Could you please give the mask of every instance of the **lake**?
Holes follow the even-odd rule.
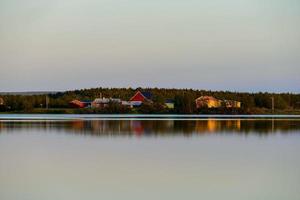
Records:
[[[107,115],[103,116],[91,115],[0,115],[0,200],[97,200],[101,199],[144,200],[162,199],[167,200],[180,200],[184,199],[195,200],[203,199],[214,200],[284,200],[300,200],[300,118],[296,116],[163,116],[156,115],[150,116]]]

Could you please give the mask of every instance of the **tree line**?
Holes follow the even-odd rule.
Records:
[[[42,110],[46,107],[46,95],[1,95],[5,103],[4,105],[0,107],[0,111],[7,112],[52,112],[50,111],[66,113],[66,112],[77,113],[159,113],[198,114],[196,113],[209,114],[259,114],[269,112],[272,108],[272,97],[274,100],[274,107],[276,111],[287,111],[292,112],[300,109],[300,94],[288,93],[269,93],[265,92],[253,93],[240,92],[222,91],[183,89],[149,88],[101,88],[83,89],[56,93],[47,95],[49,99],[49,111]],[[138,90],[151,92],[153,96],[153,103],[144,103],[141,107],[134,109],[125,108],[120,105],[112,103],[105,109],[69,109],[69,102],[75,99],[82,100],[82,101],[95,99],[100,97],[100,94],[105,97],[119,98],[123,100],[129,100]],[[212,96],[221,100],[231,100],[240,101],[243,106],[239,109],[231,109],[222,107],[213,109],[204,108],[200,109],[196,109],[195,103],[195,99],[201,96]],[[164,105],[165,99],[173,99],[175,106],[175,108],[171,110],[166,108]]]

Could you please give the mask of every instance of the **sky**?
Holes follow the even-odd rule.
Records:
[[[300,93],[300,0],[137,0],[0,0],[0,92],[31,91],[55,91],[95,87],[149,87],[186,88],[256,92],[260,91]]]

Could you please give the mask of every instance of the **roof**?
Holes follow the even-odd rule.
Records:
[[[83,103],[79,100],[75,99],[71,101],[69,102],[71,103]]]
[[[141,92],[143,96],[147,98],[148,99],[152,99],[152,93],[150,92]]]
[[[137,95],[141,95],[147,100],[151,100],[152,98],[152,93],[150,92],[145,92],[137,91],[134,95],[134,96],[130,98],[130,102],[131,100],[132,102]]]
[[[166,98],[165,103],[174,103],[174,100],[172,99],[167,99]]]
[[[104,104],[111,102],[115,102],[120,103],[121,101],[121,99],[113,98],[96,98],[93,102],[93,103]]]
[[[94,99],[93,103],[100,103],[98,104],[103,103],[108,103],[109,101],[109,99],[107,98],[98,98]]]
[[[89,100],[83,100],[83,101],[76,99],[75,99],[70,102],[74,102],[78,101],[76,102],[87,103],[91,103],[93,101]]]
[[[231,103],[229,102],[241,103],[240,101],[232,100],[224,100],[224,102],[228,102]]]
[[[75,106],[82,108],[85,106],[85,103],[84,103],[79,100],[76,99],[71,101],[70,100],[69,104],[73,105],[77,105]]]
[[[212,96],[202,96],[196,99],[197,100],[202,100],[209,101],[207,100],[215,101],[219,101],[219,100]]]
[[[80,102],[84,103],[92,103],[92,101],[90,100],[84,100]]]

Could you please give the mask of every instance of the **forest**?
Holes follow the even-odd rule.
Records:
[[[144,88],[104,88],[100,87],[98,88],[84,89],[46,94],[22,95],[16,95],[6,94],[0,95],[4,102],[0,107],[0,112],[5,113],[45,113],[78,114],[95,114],[99,113],[116,114],[120,113],[145,114],[300,114],[300,94],[288,93],[269,93],[265,92],[251,93],[243,92],[221,91],[200,90],[188,89]],[[99,98],[100,94],[104,97],[119,98],[123,100],[128,100],[134,95],[136,91],[144,91],[151,92],[153,97],[153,103],[144,103],[140,107],[132,109],[113,103],[103,109],[90,108],[78,109],[70,108],[69,102],[75,99],[84,101]],[[205,108],[197,109],[195,105],[195,99],[201,96],[212,96],[218,99],[222,99],[240,101],[242,105],[241,108]],[[165,99],[172,99],[174,102],[174,109],[169,109],[164,106]],[[274,100],[274,111],[272,108],[272,97]],[[46,109],[46,97],[48,98],[48,106]]]

